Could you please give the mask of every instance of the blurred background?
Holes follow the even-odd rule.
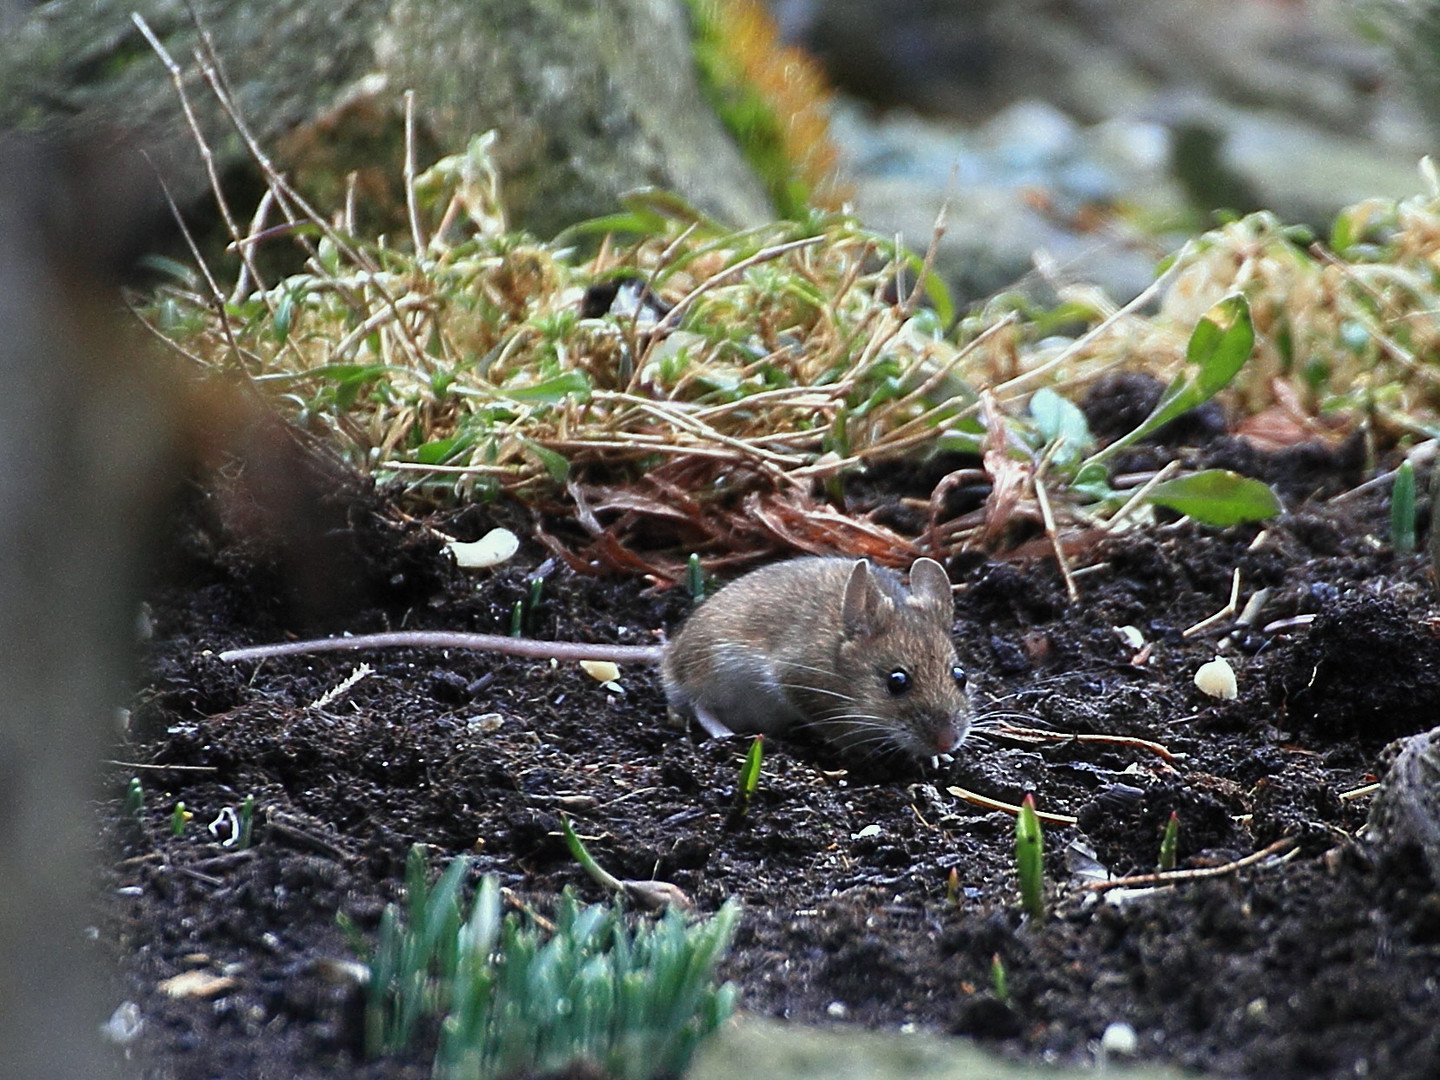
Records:
[[[770,7],[784,37],[815,54],[838,93],[831,128],[856,206],[868,223],[924,247],[942,203],[950,207],[940,266],[962,295],[973,299],[1011,286],[1032,269],[1037,250],[1052,281],[1097,280],[1121,300],[1139,290],[1152,276],[1155,254],[1216,221],[1216,212],[1272,211],[1286,223],[1307,224],[1324,236],[1337,209],[1369,196],[1404,197],[1424,190],[1416,162],[1434,147],[1435,5],[1411,1],[1348,3],[1337,0],[1019,0],[771,0]]]

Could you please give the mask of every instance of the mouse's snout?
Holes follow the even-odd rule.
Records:
[[[930,749],[933,754],[947,754],[952,752],[963,742],[969,725],[964,721],[959,719],[947,721],[938,725],[930,733]]]

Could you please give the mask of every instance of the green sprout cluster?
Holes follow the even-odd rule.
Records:
[[[493,876],[483,878],[467,916],[459,898],[471,861],[454,859],[432,888],[427,884],[425,859],[417,846],[407,863],[407,913],[391,904],[382,917],[377,943],[371,956],[366,1019],[367,1048],[372,1056],[403,1051],[424,1026],[439,1030],[434,1074],[442,1079],[493,1080],[519,1074],[546,1074],[583,1064],[623,1080],[680,1075],[700,1041],[730,1016],[737,993],[731,984],[716,985],[715,970],[728,945],[740,908],[730,901],[710,919],[692,923],[673,906],[662,919],[630,926],[621,904],[581,906],[568,890],[561,896],[552,931],[512,913],[502,917],[499,884]]]

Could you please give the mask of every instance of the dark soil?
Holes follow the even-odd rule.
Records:
[[[532,636],[645,643],[684,620],[688,596],[556,570],[536,544],[496,575],[456,572],[426,528],[358,486],[336,488],[306,557],[286,548],[283,528],[253,528],[209,494],[183,509],[148,607],[152,628],[120,766],[101,814],[108,845],[99,936],[119,964],[116,999],[137,1002],[146,1024],[131,1048],[134,1073],[148,1077],[428,1076],[425,1062],[361,1062],[354,992],[317,962],[354,956],[336,915],[371,933],[386,902],[397,899],[409,846],[431,845],[434,865],[462,852],[543,914],[564,886],[602,898],[565,850],[559,816],[568,812],[600,862],[619,876],[672,880],[707,911],[736,895],[746,910],[727,968],[748,1011],[787,1019],[968,1034],[1005,1055],[1082,1063],[1109,1022],[1127,1020],[1140,1033],[1140,1055],[1217,1075],[1276,1079],[1440,1076],[1440,902],[1419,862],[1379,864],[1356,839],[1369,800],[1342,796],[1367,782],[1387,741],[1440,723],[1440,647],[1426,559],[1389,550],[1384,492],[1326,502],[1354,483],[1342,454],[1266,459],[1223,443],[1207,452],[1276,481],[1292,512],[1267,527],[1216,531],[1184,523],[1146,527],[1092,546],[1072,605],[1053,562],[956,557],[957,641],[983,710],[1028,713],[1053,730],[1153,739],[1183,758],[1173,763],[1137,746],[1065,741],[1036,745],[976,737],[938,770],[901,760],[852,761],[801,737],[768,744],[760,790],[746,818],[730,813],[745,740],[710,741],[669,725],[656,671],[627,669],[618,693],[571,666],[478,654],[399,651],[226,665],[220,649],[320,631],[426,627],[501,632],[543,562],[544,599],[529,621]],[[1179,813],[1181,867],[1217,866],[1289,837],[1299,843],[1287,858],[1117,902],[1081,890],[1066,848],[1081,842],[1115,875],[1151,871],[1169,812]],[[1046,830],[1052,917],[1038,926],[1017,912],[1010,816],[965,804],[946,790],[956,785],[1012,803],[1033,791],[1042,809],[1079,816],[1081,826]],[[1237,568],[1244,598],[1265,588],[1269,598],[1254,625],[1182,633],[1226,604]],[[523,510],[473,507],[429,521],[468,539],[497,522],[531,534]],[[251,794],[257,805],[254,847],[226,848],[206,826]],[[1191,678],[1218,650],[1239,675],[1238,700],[1206,698]],[[158,984],[192,969],[220,977],[208,996],[169,997]],[[128,778],[140,776],[147,799],[138,825],[120,809]],[[326,705],[312,705],[365,660],[375,669]],[[1151,645],[1142,665],[1116,630],[1133,625]],[[1008,971],[1009,1001],[994,998],[990,965],[998,954]],[[177,799],[195,816],[178,838],[170,828]]]

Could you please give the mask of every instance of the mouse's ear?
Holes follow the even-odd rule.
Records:
[[[949,578],[941,563],[929,558],[919,558],[912,565],[910,572],[911,595],[922,604],[934,608],[949,623],[954,621],[954,600]]]
[[[883,632],[894,608],[877,583],[868,559],[859,559],[854,564],[846,583],[842,607],[842,620],[844,637],[851,640],[863,637],[873,637]]]

